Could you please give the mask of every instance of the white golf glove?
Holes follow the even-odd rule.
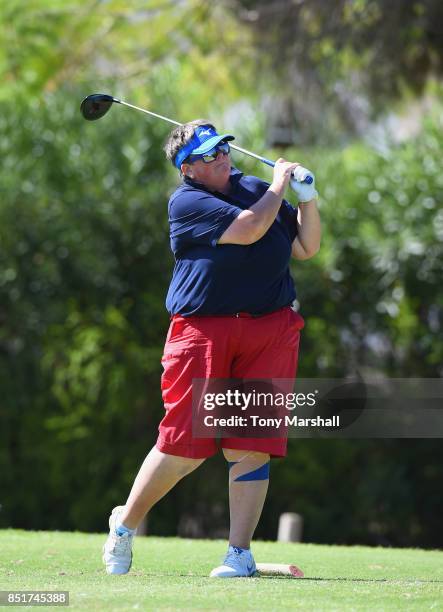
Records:
[[[313,199],[318,199],[318,193],[315,188],[315,178],[313,173],[302,166],[298,166],[292,173],[292,177],[290,181],[290,185],[293,191],[297,194],[298,202],[307,202]],[[310,184],[303,182],[307,176],[312,177],[312,183]]]

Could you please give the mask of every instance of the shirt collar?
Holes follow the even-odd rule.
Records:
[[[232,166],[229,181],[234,189],[238,184],[244,173]],[[187,176],[183,176],[183,182],[193,187],[202,189],[207,190],[207,187],[203,184],[193,180]]]

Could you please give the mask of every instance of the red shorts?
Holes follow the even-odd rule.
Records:
[[[300,332],[304,325],[303,318],[288,306],[275,312],[260,317],[242,316],[196,316],[184,317],[180,315],[173,316],[167,336],[162,361],[164,370],[161,380],[162,395],[166,413],[159,426],[159,435],[156,445],[159,450],[167,454],[192,458],[205,458],[217,453],[218,440],[211,438],[192,438],[192,380],[197,378],[295,378],[296,373]],[[286,455],[287,440],[283,438],[268,439],[246,438],[222,438],[220,444],[224,448],[263,452],[275,457]]]

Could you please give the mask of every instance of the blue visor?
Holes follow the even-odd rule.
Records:
[[[207,126],[200,126],[195,129],[194,135],[191,140],[182,147],[177,154],[174,163],[179,170],[181,165],[189,155],[198,155],[206,153],[215,147],[220,142],[234,140],[234,135],[226,134],[219,135],[216,130]]]

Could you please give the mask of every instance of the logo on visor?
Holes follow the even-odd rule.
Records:
[[[209,128],[205,130],[199,132],[199,137],[206,135],[212,135],[213,131]]]

